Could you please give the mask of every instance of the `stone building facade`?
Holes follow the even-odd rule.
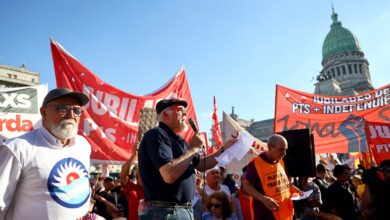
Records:
[[[36,72],[30,71],[26,69],[25,64],[20,67],[12,67],[4,65],[0,65],[0,89],[5,88],[21,87],[26,86],[30,86],[39,84],[40,77],[38,72]]]

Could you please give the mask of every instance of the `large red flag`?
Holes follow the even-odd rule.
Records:
[[[158,90],[148,95],[142,96],[135,95],[124,92],[104,82],[84,66],[75,58],[71,55],[56,42],[51,39],[51,47],[56,78],[57,87],[65,87],[82,92],[90,98],[90,102],[85,106],[85,110],[80,120],[79,133],[88,140],[92,147],[91,159],[95,162],[104,163],[122,163],[128,159],[131,153],[133,144],[137,142],[140,111],[144,107],[154,108],[157,102],[162,99],[169,98],[183,98],[188,102],[187,113],[187,117],[197,121],[195,110],[192,100],[191,94],[184,68],[181,69],[171,80]],[[189,130],[181,135],[188,141],[194,132],[190,128]],[[129,75],[125,80],[132,80]]]
[[[217,149],[219,149],[222,145],[222,138],[221,133],[220,126],[218,118],[217,110],[216,99],[214,95],[214,108],[212,116],[213,124],[212,132],[214,141],[215,141]]]

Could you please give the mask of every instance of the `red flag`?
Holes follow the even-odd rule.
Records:
[[[118,163],[123,163],[131,156],[133,144],[137,142],[140,111],[144,107],[154,108],[157,102],[162,99],[169,98],[180,98],[184,99],[188,102],[187,113],[187,118],[193,118],[196,123],[197,120],[188,81],[183,67],[171,80],[158,90],[150,94],[142,96],[124,92],[104,82],[72,56],[55,41],[51,39],[51,46],[57,85],[57,87],[71,88],[75,91],[79,91],[85,94],[90,98],[90,102],[84,107],[85,110],[80,120],[79,133],[87,139],[92,147],[91,159],[96,163],[105,163],[109,164]],[[188,142],[194,133],[192,129],[187,129],[189,130],[181,134]],[[125,80],[132,80],[130,76]]]
[[[217,149],[219,149],[222,145],[222,140],[220,127],[217,112],[217,110],[216,99],[214,95],[214,108],[212,117],[213,123],[213,128],[212,130],[213,138],[216,144]]]
[[[208,143],[207,133],[205,132],[200,132],[199,134],[201,135],[204,141],[205,145],[205,147],[204,145],[205,149],[204,153],[207,155],[213,154],[216,151],[214,147],[213,146],[208,144]]]

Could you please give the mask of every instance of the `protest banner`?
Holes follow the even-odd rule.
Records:
[[[181,68],[177,74],[167,83],[160,89],[150,94],[142,96],[124,92],[104,82],[98,77],[85,67],[59,44],[51,39],[51,47],[56,78],[57,87],[65,87],[82,92],[90,98],[90,102],[85,106],[85,110],[81,118],[79,133],[85,137],[92,146],[92,151],[91,158],[93,162],[100,163],[122,163],[128,159],[131,153],[133,144],[137,142],[138,125],[140,114],[140,110],[144,108],[154,108],[157,102],[162,99],[169,98],[180,98],[184,99],[188,102],[187,113],[187,118],[192,118],[195,122],[197,120],[188,82],[184,68]],[[189,129],[181,135],[188,141],[194,132]],[[130,76],[125,80],[131,80]]]
[[[274,127],[276,132],[305,128],[309,128],[314,135],[315,149],[315,153],[335,153],[358,152],[367,152],[366,138],[364,130],[364,120],[371,121],[386,122],[390,122],[390,84],[377,89],[354,96],[326,96],[307,93],[291,89],[278,85],[276,87],[275,114]]]
[[[367,140],[367,143],[374,158],[377,165],[379,165],[383,160],[390,159],[390,123],[386,123],[372,122],[366,121],[365,124],[365,128]]]
[[[43,84],[41,85],[1,89],[0,92],[0,143],[3,143],[5,140],[19,136],[40,126],[41,122],[40,108],[44,98],[47,93],[47,84]]]

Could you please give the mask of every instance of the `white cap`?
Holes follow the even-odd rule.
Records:
[[[217,166],[214,167],[205,171],[206,177],[208,174],[209,173],[212,171],[215,171],[216,170],[220,172],[220,168]]]

